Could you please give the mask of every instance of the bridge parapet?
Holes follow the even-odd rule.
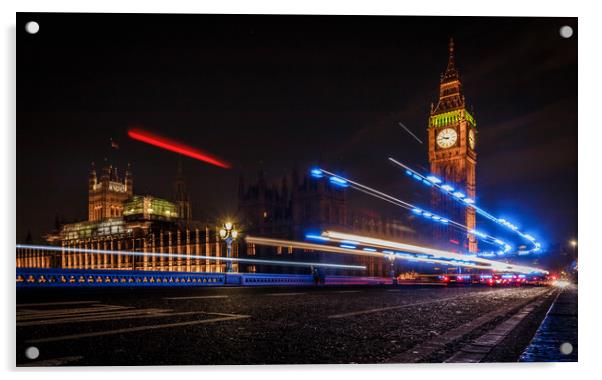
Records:
[[[317,284],[313,275],[287,274],[247,273],[204,273],[153,271],[112,270],[87,270],[52,268],[16,268],[16,284],[18,288],[70,287],[138,287],[175,286],[296,286],[309,286]],[[322,283],[326,285],[377,285],[391,283],[390,279],[382,278],[343,276],[326,276]]]

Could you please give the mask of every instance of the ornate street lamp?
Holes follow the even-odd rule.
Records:
[[[232,263],[231,259],[232,243],[236,239],[238,235],[238,231],[234,227],[234,225],[230,222],[225,222],[222,229],[220,229],[219,234],[220,238],[226,242],[227,248],[227,257],[228,259],[226,265],[226,272],[232,272]]]

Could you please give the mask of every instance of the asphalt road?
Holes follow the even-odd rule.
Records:
[[[78,365],[264,364],[409,362],[408,355],[418,355],[410,361],[443,362],[459,349],[501,323],[526,305],[539,301],[522,325],[520,345],[514,338],[507,350],[497,347],[494,361],[516,361],[537,329],[556,293],[554,289],[538,287],[508,288],[466,287],[348,287],[223,288],[102,289],[18,290],[17,295],[17,365]],[[38,347],[40,355],[35,359],[28,359],[24,353],[28,347]]]

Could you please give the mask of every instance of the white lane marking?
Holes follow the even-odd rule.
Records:
[[[204,320],[197,320],[184,322],[164,324],[143,326],[95,332],[60,336],[29,340],[27,343],[40,343],[60,341],[103,336],[129,333],[143,331],[188,326],[234,320],[249,318],[249,315],[236,315],[228,317],[215,318]]]
[[[83,316],[35,320],[31,321],[17,322],[16,327],[22,327],[57,324],[73,322],[71,323],[91,322],[95,321],[116,320],[139,318],[148,318],[156,316],[161,316],[180,315],[179,313],[167,314],[172,310],[158,309],[145,309],[141,310],[136,310],[128,312]],[[197,312],[188,312],[182,315],[193,314]]]
[[[17,314],[32,314],[36,313],[40,314],[45,313],[71,313],[79,311],[93,310],[107,309],[127,308],[127,306],[113,305],[94,304],[92,305],[86,306],[78,308],[48,308],[36,309],[30,308],[17,310]]]
[[[38,310],[26,313],[17,313],[17,320],[20,321],[32,319],[38,319],[46,317],[61,317],[83,315],[88,315],[92,313],[102,313],[122,311],[134,309],[134,307],[112,306],[108,306],[104,307],[81,309],[72,309],[50,310]]]
[[[214,299],[229,298],[229,296],[225,295],[214,295],[210,296],[200,296],[180,297],[166,297],[162,299],[169,300],[184,300],[203,299]]]
[[[17,318],[17,322],[23,322],[45,320],[70,319],[79,319],[93,317],[115,316],[132,314],[133,313],[138,313],[164,311],[161,309],[135,309],[133,310],[114,310],[99,312],[93,311],[88,313],[84,313],[59,315],[39,315],[29,316],[21,318]],[[167,311],[171,311],[170,309],[166,309]]]
[[[333,291],[333,293],[338,293],[342,294],[347,293],[357,293],[361,292],[358,290],[344,290],[342,291]]]
[[[15,306],[20,307],[44,306],[64,305],[85,304],[99,303],[101,301],[71,301],[67,302],[60,302],[40,303],[36,303],[18,304]]]
[[[287,296],[302,295],[307,293],[297,292],[292,292],[288,293],[269,293],[265,295],[272,296]]]
[[[60,366],[65,364],[83,359],[83,356],[70,356],[66,357],[44,360],[31,362],[24,364],[18,364],[17,367],[41,367],[56,366]]]
[[[418,306],[426,304],[441,302],[457,299],[464,296],[460,296],[458,297],[453,297],[421,302],[410,304],[406,304],[386,307],[364,310],[338,314],[328,316],[329,319],[343,318],[352,316],[379,312],[400,309],[408,307]]]

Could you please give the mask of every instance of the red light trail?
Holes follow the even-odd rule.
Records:
[[[231,165],[228,163],[197,149],[150,133],[139,129],[130,129],[128,132],[128,136],[133,139],[151,145],[189,157],[226,169],[230,169]]]

